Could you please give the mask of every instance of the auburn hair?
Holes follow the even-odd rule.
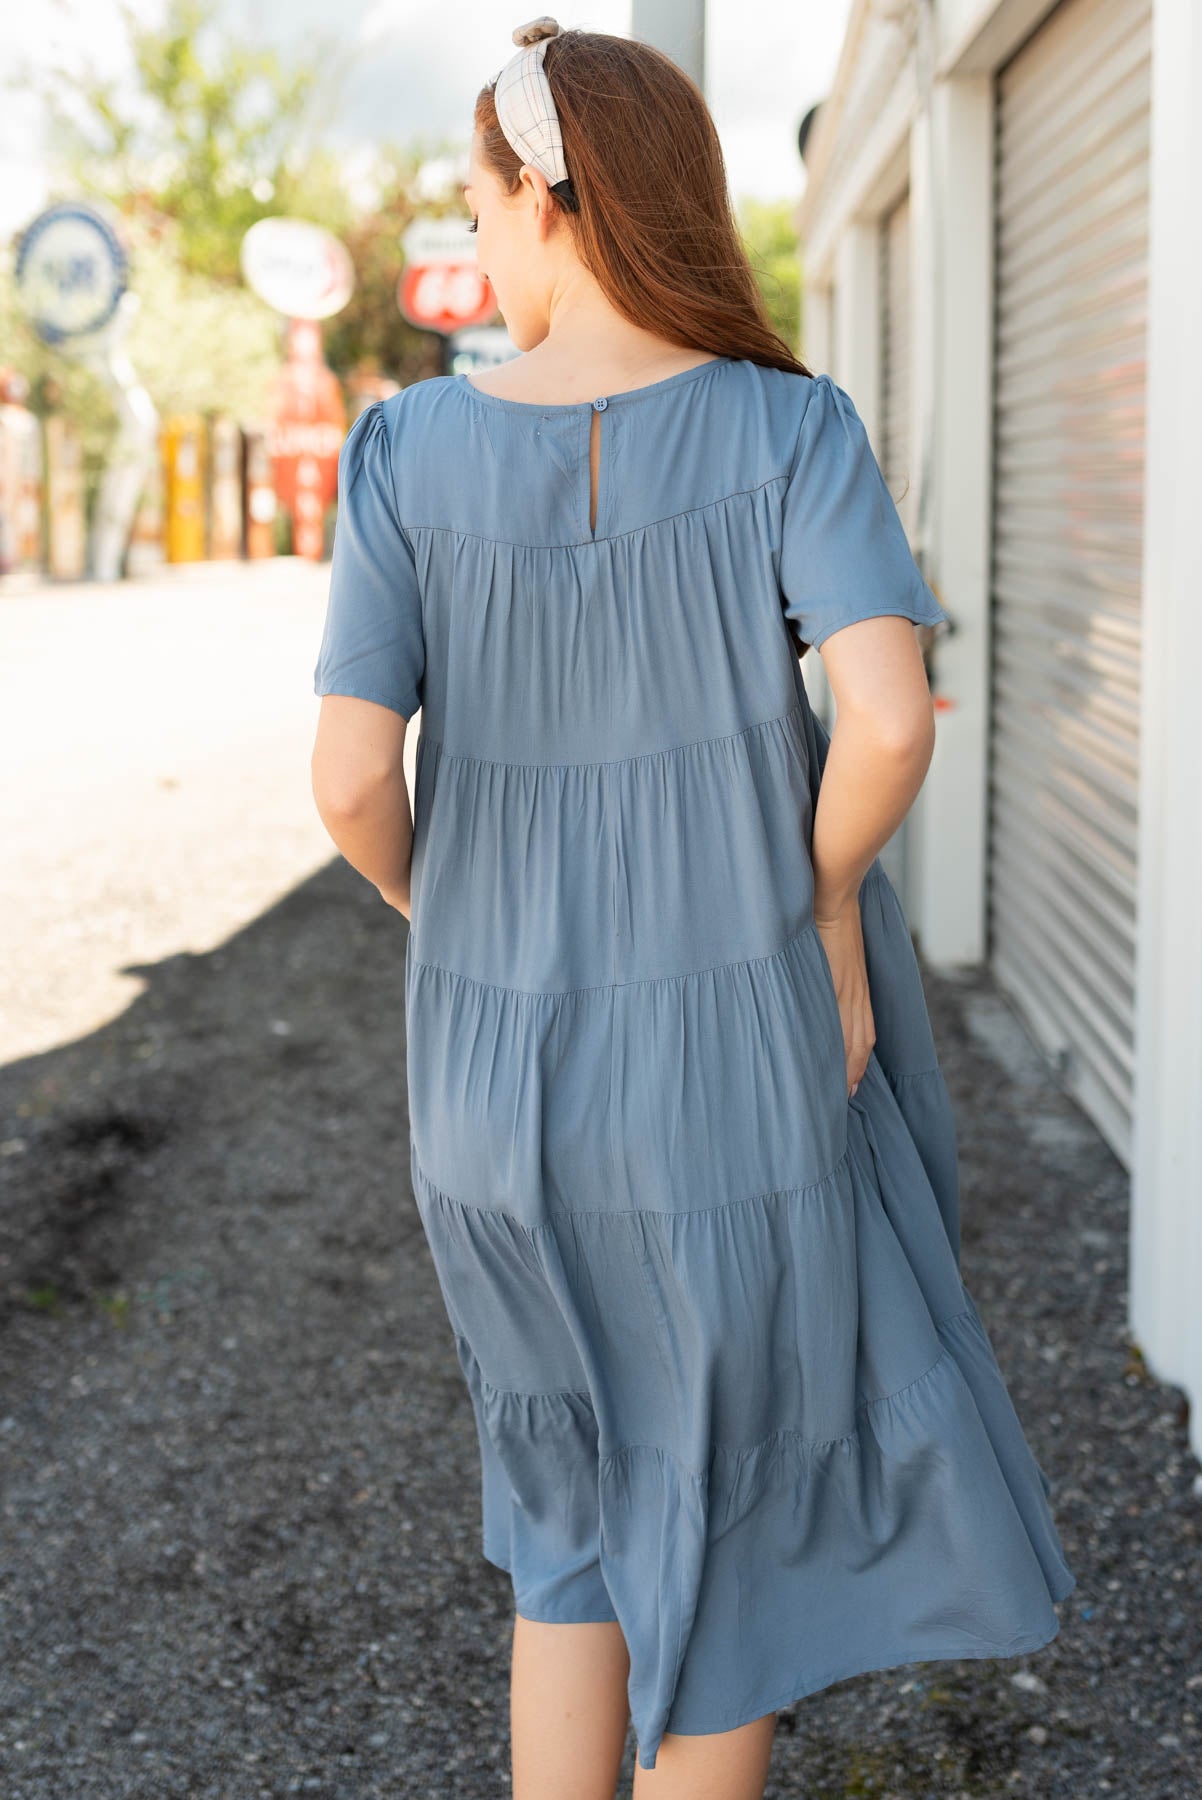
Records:
[[[812,375],[773,327],[747,255],[730,201],[721,145],[709,108],[699,88],[670,57],[641,40],[570,28],[547,41],[544,68],[559,117],[566,167],[580,205],[577,213],[562,207],[579,255],[612,305],[633,323],[686,347]],[[522,161],[498,124],[491,81],[480,92],[473,112],[483,159],[509,196],[517,192]]]

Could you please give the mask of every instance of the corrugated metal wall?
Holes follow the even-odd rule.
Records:
[[[1125,1162],[1130,1156],[1132,1093],[1146,327],[1151,12],[1148,0],[1065,0],[997,75],[996,230],[995,499],[992,596],[993,680],[990,755],[989,924],[991,965],[1074,1094]]]

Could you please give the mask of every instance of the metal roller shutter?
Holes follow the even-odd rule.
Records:
[[[1065,0],[998,74],[996,97],[996,289],[989,866],[990,964],[1070,1090],[1125,1162],[1130,1159],[1133,1072],[1135,923],[1145,394],[1151,15],[1149,0]]]

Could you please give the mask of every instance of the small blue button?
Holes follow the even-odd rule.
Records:
[[[603,397],[597,397],[592,404],[594,409],[599,411],[605,409],[608,403],[607,399]]]

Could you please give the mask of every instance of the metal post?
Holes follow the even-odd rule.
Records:
[[[671,57],[705,94],[705,0],[632,0],[631,17],[632,36],[655,47]]]

